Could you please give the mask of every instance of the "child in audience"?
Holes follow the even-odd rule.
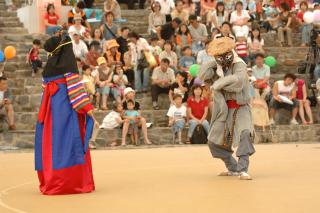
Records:
[[[178,142],[179,144],[183,144],[182,141],[182,131],[185,125],[186,120],[187,110],[186,106],[182,105],[182,96],[179,94],[177,94],[173,96],[174,105],[173,105],[170,107],[168,112],[167,115],[169,118],[169,126],[172,127],[173,135],[173,144],[175,144],[177,138],[178,138]]]
[[[123,99],[124,95],[124,90],[128,85],[128,80],[126,74],[124,74],[122,67],[119,65],[118,64],[115,68],[114,74],[113,76],[114,90],[116,90],[118,94],[122,95],[117,97],[122,97]],[[122,102],[121,100],[117,100],[118,102]]]
[[[127,109],[124,114],[124,119],[130,120],[129,121],[129,126],[128,133],[131,134],[131,138],[132,144],[137,145],[138,145],[138,128],[137,121],[139,114],[139,112],[138,111],[133,108],[135,108],[135,104],[133,100],[128,100],[127,103]]]
[[[268,4],[269,5],[264,6],[264,8],[263,8],[266,18],[266,22],[264,22],[264,26],[267,30],[268,31],[273,30],[277,28],[278,20],[277,22],[277,17],[279,12],[276,7],[275,2],[275,0],[270,0]]]
[[[159,56],[162,51],[161,47],[158,45],[159,39],[156,37],[152,37],[150,40],[151,45],[150,46],[150,50],[152,54],[155,58],[159,66],[160,62]]]
[[[247,42],[249,47],[249,54],[250,62],[252,63],[254,60],[257,53],[261,53],[264,54],[264,48],[263,50],[264,43],[264,39],[262,38],[261,37],[260,29],[258,28],[253,28]]]
[[[249,54],[248,51],[248,46],[246,38],[244,33],[240,32],[238,32],[236,36],[236,52],[241,59],[246,63],[248,63],[249,60],[248,59]]]
[[[39,52],[41,43],[40,40],[36,39],[33,41],[33,45],[32,47],[27,55],[27,63],[31,65],[32,69],[32,77],[34,77],[38,70],[38,68],[41,68],[42,66],[42,62],[39,56]]]
[[[181,71],[176,74],[176,82],[171,85],[169,92],[169,98],[172,106],[173,104],[174,106],[174,101],[173,99],[174,95],[178,94],[182,96],[183,100],[183,103],[187,103],[186,102],[188,98],[188,94],[189,88],[187,81],[188,77],[186,72],[181,72]]]
[[[82,78],[84,85],[85,89],[87,92],[90,98],[91,102],[93,102],[93,97],[94,97],[96,92],[95,89],[95,80],[91,75],[92,71],[89,65],[83,65],[82,70],[83,70],[83,74]]]
[[[177,52],[177,53],[180,57],[181,53],[181,50],[186,46],[191,46],[192,44],[192,40],[190,32],[186,24],[182,24],[180,27],[178,32],[176,36]]]
[[[190,47],[188,46],[187,46],[183,48],[182,51],[183,56],[180,58],[179,65],[179,70],[185,72],[189,73],[189,69],[191,65],[196,64],[196,60],[195,59],[192,55],[192,51]]]

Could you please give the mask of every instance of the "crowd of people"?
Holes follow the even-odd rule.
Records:
[[[119,4],[116,0],[106,0],[104,6],[105,13],[102,18],[100,27],[93,29],[87,20],[84,10],[86,3],[80,0],[68,14],[68,23],[61,25],[53,4],[49,4],[45,15],[46,33],[50,35],[66,34],[71,37],[79,71],[83,77],[83,82],[89,95],[97,110],[107,111],[109,97],[115,102],[111,112],[106,117],[101,127],[106,128],[114,128],[122,126],[122,145],[126,145],[126,136],[130,133],[132,142],[137,145],[138,137],[137,132],[140,126],[144,136],[144,144],[152,144],[148,138],[146,119],[142,117],[141,110],[146,106],[141,106],[135,99],[135,94],[151,92],[152,106],[154,110],[159,110],[158,100],[159,94],[166,94],[170,102],[167,115],[169,119],[168,126],[172,127],[174,135],[174,141],[182,142],[181,132],[185,126],[189,126],[187,143],[189,143],[196,126],[201,125],[207,133],[209,126],[207,118],[211,108],[210,104],[212,97],[209,86],[198,79],[190,75],[189,68],[194,64],[201,65],[215,60],[213,56],[208,54],[208,45],[212,40],[224,37],[228,37],[236,41],[236,46],[234,50],[248,66],[248,75],[256,79],[251,82],[251,90],[252,98],[261,98],[269,101],[271,124],[274,124],[275,109],[284,108],[292,111],[292,117],[291,124],[298,124],[296,117],[299,112],[302,124],[312,124],[313,120],[305,83],[292,74],[285,75],[284,79],[276,82],[272,88],[270,81],[270,68],[264,63],[265,53],[262,32],[268,32],[277,31],[279,46],[292,46],[292,32],[296,29],[302,31],[301,46],[309,45],[312,25],[303,23],[303,14],[308,10],[319,9],[319,4],[303,1],[296,4],[293,0],[245,1],[226,0],[222,1],[178,0],[151,0],[151,10],[148,21],[149,38],[144,38],[128,27],[120,27],[115,20],[121,18],[121,10]],[[27,60],[32,66],[33,73],[37,72],[42,63],[38,56],[39,52],[40,41],[34,40],[32,48],[28,54]],[[292,103],[284,102],[283,96],[289,99]]]

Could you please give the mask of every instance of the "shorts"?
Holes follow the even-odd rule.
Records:
[[[128,129],[128,133],[130,134],[137,133],[138,132],[138,128],[137,124],[133,123],[135,124],[130,124]]]
[[[293,102],[292,106],[291,104],[289,104],[281,102],[279,102],[273,98],[272,98],[270,102],[270,108],[272,108],[276,110],[279,109],[285,109],[291,111],[295,108],[299,106],[299,104],[297,100],[295,99],[292,100]]]

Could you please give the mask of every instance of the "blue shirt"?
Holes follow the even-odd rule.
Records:
[[[134,110],[126,110],[125,112],[125,116],[128,117],[138,117],[139,115],[138,111]],[[134,121],[132,120],[131,119],[129,123],[131,124],[134,124]]]
[[[194,57],[190,56],[185,56],[181,57],[181,58],[179,62],[179,66],[183,67],[187,67],[185,68],[192,66],[190,65],[196,64],[196,61]]]

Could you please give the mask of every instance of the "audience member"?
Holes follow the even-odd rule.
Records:
[[[293,0],[275,0],[275,6],[279,9],[277,10],[281,11],[281,7],[283,7],[280,5],[284,3],[288,5],[289,11],[294,10],[295,8],[295,1]]]
[[[200,50],[204,49],[204,44],[208,39],[208,34],[206,26],[198,21],[197,18],[198,17],[194,15],[190,15],[192,16],[189,16],[189,21],[190,25],[189,28],[192,39],[192,53],[196,55]]]
[[[250,62],[254,61],[255,57],[257,53],[263,53],[264,55],[264,48],[263,50],[264,43],[264,39],[262,38],[261,37],[260,29],[258,28],[253,28],[249,37],[248,38],[247,42],[249,47],[249,54]]]
[[[270,103],[270,124],[275,124],[274,119],[275,113],[277,109],[283,108],[292,111],[292,117],[291,124],[296,125],[299,123],[296,120],[296,116],[298,113],[299,108],[299,104],[297,100],[296,99],[296,87],[295,83],[296,77],[294,74],[286,74],[283,80],[278,80],[280,81],[275,82],[273,89],[273,93],[272,91],[273,96]],[[289,99],[290,103],[286,100]]]
[[[123,61],[124,59],[124,64],[123,68],[124,72],[126,75],[128,79],[130,87],[134,88],[135,86],[134,72],[134,68],[132,56],[132,51],[133,50],[129,49],[124,55]],[[130,48],[130,45],[128,45],[129,47]]]
[[[149,34],[154,35],[158,35],[160,32],[162,24],[163,26],[166,22],[166,16],[162,13],[160,12],[161,8],[161,6],[159,2],[157,1],[151,5],[151,9],[152,11],[149,15],[148,21],[149,25],[148,26],[148,30]]]
[[[84,11],[82,10],[86,7],[85,6],[84,2],[80,1],[79,1],[73,9],[68,12],[68,25],[71,26],[74,24],[74,16],[76,15],[80,15],[81,19],[81,21],[82,25],[86,27],[90,32],[91,30],[91,29],[90,25],[87,20],[87,18]]]
[[[97,60],[100,56],[100,44],[99,42],[94,40],[94,41],[91,42],[89,46],[89,51],[86,55],[86,60],[85,60],[87,65],[89,65],[91,69],[94,69],[98,66],[97,61]]]
[[[266,22],[264,22],[264,28],[268,29],[267,30],[267,31],[274,30],[277,28],[278,22],[278,15],[279,11],[277,9],[275,5],[275,0],[270,0],[268,4],[264,8],[264,13],[266,17],[265,18]]]
[[[187,73],[185,72],[177,72],[176,77],[175,76],[176,81],[171,85],[169,92],[169,97],[171,105],[175,104],[173,99],[174,95],[179,94],[183,98],[182,102],[185,103],[187,102],[188,98],[189,86],[187,82],[188,78]]]
[[[122,27],[121,29],[121,33],[119,37],[116,40],[119,45],[119,48],[118,49],[121,55],[121,61],[124,65],[124,60],[123,58],[125,53],[129,50],[128,43],[128,37],[130,30],[128,27]]]
[[[179,27],[181,23],[181,20],[178,18],[174,18],[171,22],[161,26],[160,35],[162,40],[167,41],[174,41],[175,32]]]
[[[7,7],[7,11],[9,12],[17,10],[16,9],[16,7],[12,0],[5,0],[5,3]]]
[[[172,20],[171,14],[172,10],[176,7],[175,6],[174,0],[157,0],[157,2],[159,2],[161,6],[161,13],[165,15],[166,19],[166,22],[171,22]]]
[[[161,47],[158,45],[159,41],[158,37],[152,37],[150,40],[150,50],[152,54],[155,58],[157,62],[158,66],[160,63],[160,55],[162,51]]]
[[[308,23],[305,23],[303,17],[306,11],[307,13],[308,9],[308,3],[304,1],[303,1],[301,2],[300,3],[300,10],[297,15],[297,19],[301,27],[302,35],[302,41],[301,46],[304,46],[302,47],[309,45],[310,42],[311,32],[313,25]]]
[[[84,63],[85,59],[85,58],[88,52],[88,49],[86,44],[85,43],[85,42],[80,39],[80,34],[78,32],[74,32],[73,35],[72,39],[73,38],[72,42],[73,46],[73,51],[75,55],[76,58],[80,58]]]
[[[216,60],[212,56],[208,54],[208,49],[210,41],[207,41],[205,44],[205,49],[198,52],[197,59],[197,64],[201,65],[211,61],[212,61]]]
[[[108,12],[104,14],[106,15],[105,16],[106,22],[101,25],[100,29],[103,35],[104,40],[108,41],[106,40],[116,39],[118,34],[118,27],[113,23],[114,17],[113,13],[112,12]]]
[[[83,72],[82,79],[83,80],[85,89],[88,94],[89,98],[90,96],[90,101],[93,102],[93,99],[96,93],[95,85],[96,83],[95,78],[91,75],[92,71],[90,67],[91,66],[85,65],[84,64],[82,68]]]
[[[183,1],[181,0],[177,0],[175,4],[176,6],[174,10],[172,11],[171,16],[174,20],[174,18],[179,18],[183,23],[187,23],[188,22],[188,18],[189,14],[184,10],[183,5]]]
[[[99,43],[100,51],[102,51],[104,42],[102,34],[99,28],[98,28],[94,30],[92,34],[91,38],[89,42],[90,45],[91,43],[91,42],[95,41]]]
[[[194,15],[195,13],[195,8],[196,10],[195,5],[195,3],[194,5],[193,0],[183,0],[183,9],[190,17],[190,15]]]
[[[60,30],[61,30],[61,26],[58,25],[59,20],[60,18],[55,12],[55,8],[54,4],[48,4],[47,8],[47,12],[44,16],[44,20],[46,29],[46,34],[50,35],[51,36],[56,32]]]
[[[121,9],[119,3],[118,4],[117,0],[105,0],[104,5],[104,12],[106,13],[110,12],[114,15],[114,19],[121,19]]]
[[[177,47],[176,45],[177,53],[180,57],[181,54],[181,51],[184,47],[193,45],[192,44],[192,40],[190,32],[187,25],[185,24],[181,24],[179,28],[179,30],[176,36],[176,41]]]
[[[125,89],[128,85],[128,79],[121,66],[119,65],[118,64],[115,68],[114,74],[113,77],[114,88],[112,89],[116,90],[116,93],[121,95],[121,97],[124,97],[124,91]]]
[[[86,28],[81,24],[82,19],[80,15],[76,14],[75,14],[73,18],[74,25],[73,23],[73,25],[69,27],[68,32],[70,37],[73,38],[73,35],[76,33],[82,37],[84,37],[86,32]]]
[[[138,120],[138,116],[139,116],[138,110],[135,109],[135,104],[133,100],[128,100],[126,101],[127,105],[127,110],[125,110],[124,115],[124,119],[128,121],[129,125],[128,129],[128,133],[132,136],[131,137],[132,144],[137,146],[138,144],[138,127],[136,124]],[[126,137],[126,135],[123,135],[123,137]]]
[[[256,81],[253,81],[254,92],[254,96],[255,98],[259,98],[266,99],[267,95],[269,95],[270,91],[271,90],[269,85],[270,73],[270,67],[265,64],[264,63],[264,56],[262,53],[258,53],[255,57],[255,63],[256,65],[252,67],[252,75],[254,76],[255,80]]]
[[[228,22],[223,22],[225,23],[222,23],[220,31],[220,33],[216,34],[214,38],[215,39],[224,37],[228,37],[234,40],[235,40],[235,38],[232,34],[231,29],[232,25]]]
[[[172,43],[168,41],[166,42],[165,42],[164,46],[164,50],[161,52],[159,56],[160,60],[165,59],[163,58],[167,58],[170,62],[170,66],[173,70],[177,70],[178,60],[177,54],[173,51],[172,52],[173,47]]]
[[[138,103],[135,99],[135,91],[131,88],[127,88],[124,90],[125,100],[123,103],[123,109],[126,110],[128,109],[128,104],[126,103],[130,100],[134,102],[134,110],[137,110],[139,114],[139,115],[137,118],[137,123],[138,127],[141,127],[143,134],[144,142],[146,145],[150,145],[152,144],[149,139],[148,136],[146,119],[145,118],[141,116],[141,110],[139,102]],[[126,144],[126,136],[128,132],[129,128],[129,121],[127,120],[126,119],[123,125],[122,138],[122,146],[125,146]]]
[[[32,48],[29,51],[27,55],[27,63],[31,65],[32,71],[32,77],[34,77],[38,70],[38,68],[41,68],[42,66],[42,62],[40,57],[39,56],[41,43],[40,40],[36,39],[33,42]]]
[[[292,14],[291,16],[289,5],[285,3],[282,3],[281,6],[280,10],[280,14],[278,16],[279,25],[278,30],[278,39],[280,43],[280,46],[284,46],[285,42],[284,35],[286,32],[288,46],[292,46],[292,30],[291,26],[292,20]]]
[[[250,17],[248,11],[243,9],[243,3],[240,1],[238,1],[235,6],[235,11],[234,11],[231,13],[230,22],[233,26],[232,28],[235,34],[236,34],[239,32],[240,32],[244,33],[245,37],[248,37],[249,31],[248,22],[250,19]]]
[[[310,101],[307,96],[307,89],[304,80],[300,79],[298,79],[297,78],[296,83],[297,88],[296,97],[299,103],[299,115],[303,124],[313,124],[313,118],[312,111],[310,105]],[[305,111],[309,119],[308,123],[305,118]]]
[[[8,81],[6,77],[2,76],[1,78],[0,76],[0,114],[4,114],[5,113],[8,118],[9,130],[15,130],[16,128],[15,124],[14,123],[14,111],[12,103],[12,98],[10,90],[8,88]]]
[[[249,53],[248,47],[247,40],[244,33],[240,31],[236,34],[236,49],[235,47],[236,52],[241,59],[246,63],[248,63],[248,59]]]
[[[169,109],[167,115],[169,118],[169,122],[168,126],[172,127],[173,135],[173,144],[175,144],[177,138],[179,144],[183,144],[182,141],[182,131],[184,128],[186,120],[187,114],[186,106],[182,105],[182,99],[181,95],[177,94],[173,96],[173,99],[174,103]]]
[[[221,32],[221,28],[223,23],[227,21],[228,21],[229,15],[225,8],[224,3],[222,2],[218,2],[216,6],[216,8],[212,13],[211,27],[212,37],[213,37],[219,32]]]
[[[115,39],[113,39],[105,42],[106,48],[105,48],[106,50],[103,56],[104,56],[107,61],[107,65],[112,68],[117,65],[122,65],[121,58],[121,54],[118,50],[119,45]]]
[[[198,125],[202,125],[206,133],[208,134],[209,128],[209,122],[206,120],[208,113],[209,102],[207,98],[202,97],[203,93],[203,88],[199,85],[194,85],[192,88],[192,96],[188,99],[187,103],[187,107],[189,122],[188,140],[190,143],[190,139],[191,139],[195,129]]]
[[[196,64],[196,60],[195,59],[192,55],[192,51],[190,47],[188,46],[187,46],[183,48],[182,51],[183,56],[180,58],[179,63],[179,70],[185,72],[189,73],[189,69],[191,65]]]
[[[163,93],[168,94],[170,89],[170,88],[175,81],[174,71],[170,68],[169,69],[170,60],[165,58],[161,60],[160,66],[154,69],[152,76],[151,94],[152,96],[153,107],[155,110],[159,110],[158,103],[158,98],[159,94]]]

